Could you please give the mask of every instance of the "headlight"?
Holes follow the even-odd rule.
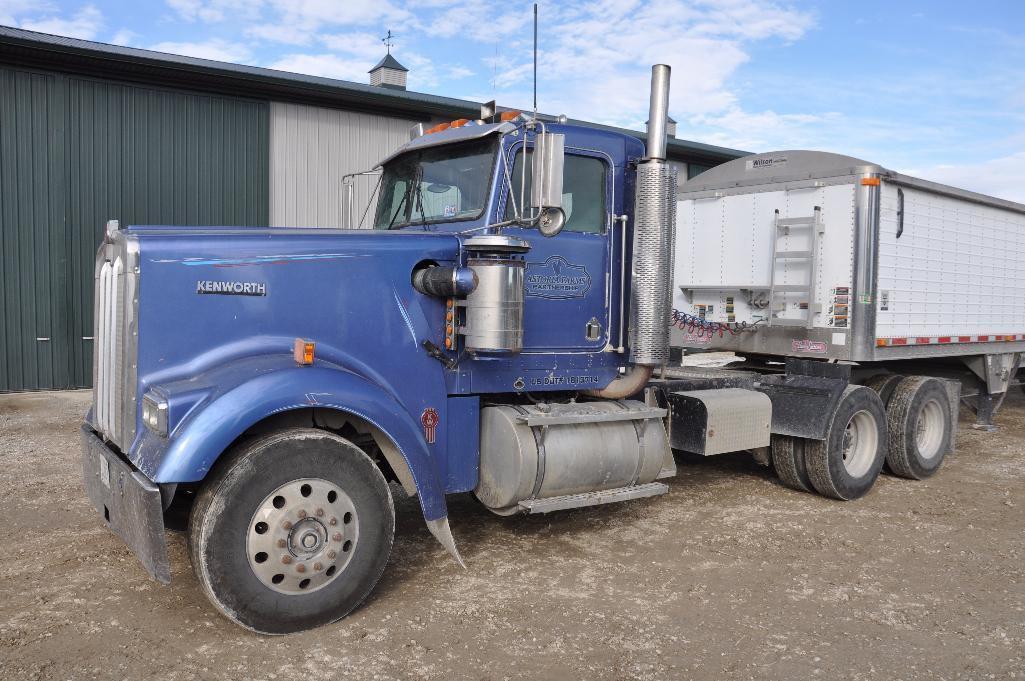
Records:
[[[168,433],[168,405],[166,401],[150,393],[143,396],[142,418],[145,425],[160,436],[166,436]]]

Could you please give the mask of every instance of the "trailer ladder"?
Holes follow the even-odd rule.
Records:
[[[781,218],[779,209],[775,210],[775,218],[769,299],[770,314],[767,322],[769,326],[802,326],[812,329],[815,314],[821,312],[822,306],[815,299],[818,241],[824,230],[820,207],[816,205],[812,216],[804,217]],[[777,281],[776,266],[779,261],[808,262],[808,279],[807,283],[791,284],[784,284]],[[784,318],[777,316],[787,310],[787,294],[805,293],[807,297],[807,305],[804,318]],[[808,250],[793,250],[781,249],[780,238],[788,236],[795,232],[808,231]]]

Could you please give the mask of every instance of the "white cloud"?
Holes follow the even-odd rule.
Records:
[[[121,46],[129,46],[140,36],[133,31],[123,28],[116,32],[109,40],[110,44]]]
[[[0,24],[15,26],[19,24],[18,17],[28,14],[51,13],[55,11],[54,5],[50,2],[31,0],[0,0]]]
[[[648,68],[653,63],[666,63],[674,67],[669,111],[679,120],[692,115],[745,117],[730,81],[739,67],[749,59],[749,44],[763,40],[795,41],[815,24],[812,14],[785,8],[767,0],[705,0],[701,2],[621,0],[590,0],[544,8],[539,55],[538,91],[540,108],[551,113],[565,113],[572,117],[641,129],[647,116]],[[512,38],[503,46],[494,80],[497,98],[506,106],[525,106],[531,102],[531,36],[511,19]],[[467,1],[472,11],[479,3]]]
[[[20,22],[20,27],[25,29],[64,36],[89,40],[95,39],[104,23],[102,12],[92,5],[86,5],[81,8],[70,17],[64,17],[57,15],[45,15],[39,18],[25,19]]]
[[[198,21],[206,23],[218,23],[229,19],[235,22],[252,19],[259,15],[260,8],[262,4],[261,0],[167,0],[167,4],[173,9],[180,18],[190,22]]]
[[[288,54],[267,66],[270,68],[279,70],[364,83],[368,82],[367,67],[366,63],[358,59],[345,58],[335,54],[327,53],[319,54]]]
[[[983,193],[1018,202],[1025,203],[1025,184],[1022,180],[1022,169],[1025,165],[1025,150],[1012,154],[975,163],[937,165],[929,167],[913,168],[901,171],[913,176]]]
[[[153,45],[149,48],[156,51],[217,61],[236,63],[246,63],[252,59],[252,54],[248,46],[215,38],[207,41],[199,42],[164,42]]]

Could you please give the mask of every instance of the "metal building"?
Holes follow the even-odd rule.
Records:
[[[404,68],[392,56],[372,68],[368,85],[101,44],[0,26],[0,392],[91,386],[93,257],[107,219],[116,217],[123,224],[345,226],[343,176],[368,169],[405,140],[414,123],[479,117],[480,103],[406,91]],[[667,150],[686,178],[745,153],[671,138]],[[373,181],[356,181],[353,186],[358,214],[368,206]]]

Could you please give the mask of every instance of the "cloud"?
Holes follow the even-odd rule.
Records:
[[[576,118],[641,129],[647,117],[648,67],[654,63],[666,63],[674,67],[669,111],[678,119],[693,115],[746,115],[729,83],[740,67],[750,59],[749,45],[764,40],[796,41],[815,25],[814,15],[783,7],[766,0],[723,0],[643,2],[639,0],[590,0],[544,8],[544,27],[539,54],[538,90],[541,108],[552,113],[564,113]],[[497,97],[510,107],[529,104],[532,72],[530,35],[520,29],[502,50],[494,78]]]
[[[0,0],[0,24],[15,26],[19,25],[18,17],[28,14],[53,13],[56,7],[50,2],[39,2],[35,0]]]
[[[123,28],[116,32],[109,40],[110,44],[121,46],[129,46],[140,36],[136,32]]]
[[[1022,169],[1025,165],[1025,151],[1020,151],[1012,154],[974,163],[934,165],[930,167],[912,168],[900,171],[913,176],[983,193],[1018,202],[1025,203],[1025,185],[1022,181]]]
[[[318,54],[289,54],[269,64],[268,68],[279,70],[364,83],[368,81],[366,63],[360,60],[342,57],[338,55],[329,53]]]
[[[38,18],[22,20],[19,25],[25,29],[64,36],[89,40],[95,39],[104,23],[103,15],[94,5],[86,5],[81,8],[70,17],[63,17],[52,13]],[[16,10],[20,3],[15,2],[14,6]],[[4,9],[0,9],[0,16],[4,13]],[[49,5],[44,5],[47,9],[49,12]]]
[[[235,22],[250,20],[258,16],[262,2],[258,0],[167,0],[167,4],[171,7],[180,18],[190,22],[218,23],[230,19]]]
[[[163,42],[153,45],[149,48],[156,51],[217,61],[236,63],[246,63],[252,60],[252,54],[249,48],[245,45],[216,38],[201,42]]]

